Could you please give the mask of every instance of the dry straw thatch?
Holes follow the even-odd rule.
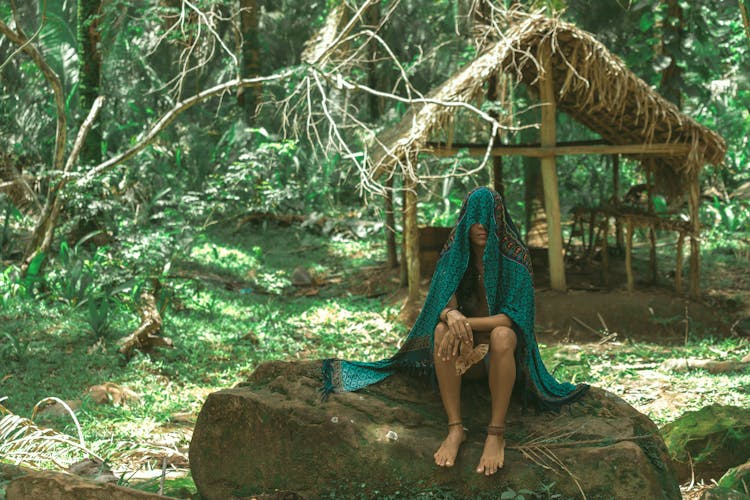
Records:
[[[486,93],[485,83],[494,75],[504,72],[533,90],[537,87],[542,66],[540,56],[543,47],[550,47],[552,73],[558,108],[600,135],[605,140],[615,145],[669,143],[690,145],[689,154],[652,156],[657,185],[665,192],[684,192],[685,181],[697,173],[704,164],[721,164],[726,151],[725,142],[718,134],[701,125],[683,113],[630,71],[621,60],[612,54],[590,34],[568,23],[540,15],[523,15],[503,33],[502,39],[490,46],[473,61],[429,94],[426,99],[434,102],[414,104],[399,123],[379,136],[371,151],[371,169],[375,177],[401,163],[415,153],[429,150],[426,144],[434,134],[444,127],[457,108],[439,103],[480,102]]]

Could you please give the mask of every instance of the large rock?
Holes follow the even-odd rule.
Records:
[[[678,476],[681,480],[689,480],[694,473],[696,479],[717,480],[729,469],[744,463],[750,458],[750,409],[732,406],[710,405],[699,410],[687,412],[673,422],[664,426],[662,431],[666,444],[675,463]]]
[[[88,480],[75,475],[48,471],[38,471],[4,464],[0,464],[0,497],[9,500],[146,500],[167,499],[167,497],[120,486]]]
[[[483,491],[503,492],[508,488],[537,490],[554,482],[553,492],[578,498],[582,489],[589,498],[681,498],[668,453],[655,425],[621,399],[601,389],[593,388],[580,401],[564,408],[560,414],[525,412],[514,401],[508,414],[506,467],[494,477],[487,478],[475,472],[484,439],[483,429],[489,417],[490,401],[486,381],[467,383],[464,389],[464,423],[470,430],[453,469],[441,469],[434,464],[432,456],[448,430],[439,397],[428,380],[398,374],[364,391],[332,395],[325,403],[320,400],[320,362],[273,362],[260,365],[245,385],[210,394],[199,415],[189,450],[192,474],[200,493],[209,500],[291,489],[308,498],[334,492],[345,497],[353,495],[406,494],[438,488],[469,497]]]

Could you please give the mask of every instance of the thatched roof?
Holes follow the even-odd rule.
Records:
[[[486,92],[484,85],[491,76],[504,72],[535,90],[541,66],[538,62],[541,46],[551,43],[553,79],[558,108],[589,128],[610,143],[619,145],[630,144],[677,143],[691,145],[688,155],[658,157],[655,162],[655,171],[659,184],[679,184],[690,175],[696,173],[705,164],[721,164],[727,147],[721,137],[683,113],[630,71],[621,60],[612,54],[590,34],[566,22],[537,15],[527,17],[511,26],[504,34],[504,38],[487,49],[472,62],[431,92],[426,98],[442,102],[480,102]],[[371,152],[371,165],[375,174],[392,168],[394,164],[406,158],[410,153],[427,150],[426,144],[458,108],[434,103],[414,104],[399,123],[379,136]]]

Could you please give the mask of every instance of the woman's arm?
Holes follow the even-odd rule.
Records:
[[[473,331],[491,331],[493,328],[501,326],[512,328],[513,326],[512,320],[505,314],[498,314],[486,317],[472,317],[466,318],[470,325],[470,326]]]

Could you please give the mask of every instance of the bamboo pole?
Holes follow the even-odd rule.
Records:
[[[648,161],[645,165],[647,184],[647,210],[650,215],[655,215],[654,198],[654,189],[653,172],[654,164],[652,161]],[[651,276],[651,282],[656,284],[657,276],[656,241],[655,229],[653,224],[649,224],[649,237],[650,247],[649,256]]]
[[[393,190],[394,178],[392,174],[386,181],[385,206],[386,225],[385,229],[386,233],[387,261],[387,266],[391,269],[398,266],[398,260],[395,233],[395,218],[393,204]]]
[[[699,204],[700,194],[700,190],[698,174],[696,173],[690,183],[689,201],[692,232],[690,236],[690,243],[691,247],[690,258],[690,296],[693,298],[698,298],[700,293],[700,245],[699,241],[700,235]]]
[[[603,232],[601,240],[602,266],[602,282],[604,286],[609,286],[609,272],[608,268],[609,264],[608,245],[609,217],[605,215],[603,219]]]
[[[420,270],[419,247],[419,239],[417,223],[417,196],[416,191],[417,185],[415,180],[408,176],[404,176],[404,191],[405,195],[404,216],[405,220],[404,229],[404,238],[405,242],[408,289],[408,301],[414,303],[419,301],[420,297]]]
[[[652,144],[604,145],[591,145],[551,146],[547,145],[535,146],[494,146],[490,152],[490,156],[524,156],[541,158],[568,155],[595,155],[614,154],[636,155],[685,156],[690,152],[690,145],[686,144],[662,143]],[[454,156],[463,150],[468,150],[469,156],[485,156],[487,152],[487,147],[480,145],[464,145],[454,144],[450,147],[441,144],[427,143],[432,148],[430,152],[436,156],[445,157]]]
[[[650,254],[650,261],[651,279],[652,283],[656,283],[657,279],[658,271],[657,266],[656,243],[655,229],[653,225],[649,225]]]
[[[566,283],[562,242],[561,219],[558,188],[558,179],[556,169],[555,156],[547,156],[542,158],[541,163],[545,201],[545,209],[547,217],[549,246],[548,250],[550,274],[550,285],[553,290],[566,291]],[[541,141],[542,147],[554,147],[556,142],[556,104],[551,59],[551,52],[549,44],[544,44],[540,50],[540,59],[544,70],[539,79],[539,86],[541,105]]]
[[[620,204],[620,192],[619,185],[620,173],[619,154],[612,154],[613,170],[613,203],[616,209]],[[617,249],[621,252],[624,247],[623,232],[622,224],[619,218],[615,219]]]
[[[402,185],[403,190],[402,193],[402,210],[401,214],[402,218],[402,235],[401,248],[400,271],[400,285],[403,287],[408,286],[407,252],[406,246],[407,244],[406,230],[407,226],[406,218],[407,196],[406,184],[407,182],[405,176]]]
[[[628,291],[631,292],[634,290],[634,280],[632,266],[632,259],[633,237],[634,227],[633,222],[629,217],[627,220],[626,251],[625,260],[627,279],[627,283]]]
[[[685,236],[684,232],[680,231],[679,234],[676,251],[675,285],[675,290],[677,294],[682,294],[683,290],[682,281],[682,276],[683,260],[684,258],[683,253]]]

